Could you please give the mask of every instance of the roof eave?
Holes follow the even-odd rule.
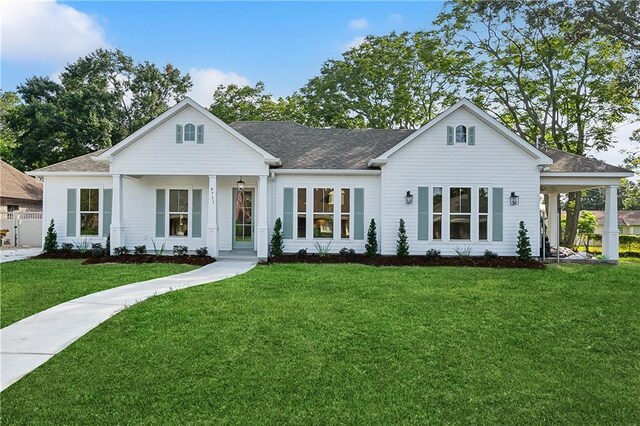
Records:
[[[620,178],[631,177],[635,174],[631,172],[560,172],[546,171],[540,173],[541,177],[591,177],[614,178]]]

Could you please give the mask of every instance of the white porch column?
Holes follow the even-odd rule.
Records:
[[[123,176],[118,174],[112,176],[113,181],[112,196],[112,220],[110,228],[110,248],[111,254],[114,254],[114,249],[124,245],[124,234],[123,211]]]
[[[548,234],[550,245],[555,247],[559,247],[559,234],[558,230],[559,226],[559,214],[558,210],[559,206],[558,199],[559,193],[549,193],[548,196],[549,201],[548,210]]]
[[[206,235],[207,247],[211,256],[215,257],[219,255],[218,234],[217,197],[217,176],[212,174],[209,178],[208,204],[207,211],[207,231]]]
[[[263,176],[259,176],[258,187],[257,208],[258,206],[257,223],[257,255],[260,260],[266,260],[268,257],[268,237],[267,208],[268,204],[267,199],[267,175]]]
[[[617,213],[617,186],[613,185],[605,187],[605,202],[604,225],[602,240],[602,254],[607,260],[614,261],[618,261],[619,235]]]

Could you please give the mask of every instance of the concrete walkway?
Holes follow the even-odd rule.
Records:
[[[196,270],[163,278],[125,285],[85,296],[58,305],[19,321],[0,330],[0,391],[5,389],[25,375],[32,371],[98,325],[129,306],[156,295],[189,287],[217,281],[247,272],[255,266],[255,261],[247,260],[221,260]]]
[[[0,251],[0,263],[4,263],[17,260],[24,260],[42,253],[42,248],[38,247],[32,248],[2,248]]]

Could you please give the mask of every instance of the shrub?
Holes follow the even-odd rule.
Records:
[[[365,255],[369,257],[377,256],[378,252],[378,246],[376,225],[375,220],[371,219],[367,234],[367,241],[365,245]]]
[[[146,245],[140,245],[134,247],[134,254],[137,255],[142,255],[147,253],[147,250]]]
[[[440,258],[441,256],[441,251],[436,249],[429,249],[428,251],[427,249],[426,255],[425,255],[427,259],[431,259]]]
[[[105,252],[105,250],[102,245],[101,243],[93,243],[91,246],[91,256],[94,257],[100,257],[104,256]]]
[[[186,255],[188,251],[188,247],[183,245],[176,245],[174,246],[173,247],[173,254],[177,256],[182,256]]]
[[[398,237],[396,251],[397,256],[402,258],[409,256],[409,247],[407,233],[406,235],[405,223],[403,219],[400,219],[399,224],[398,233]]]
[[[159,250],[154,239],[151,239],[154,249],[154,253],[161,256],[164,254],[165,248],[166,243],[163,243],[160,248]]]
[[[282,227],[282,222],[280,218],[277,218],[275,222],[274,227],[271,238],[269,251],[271,256],[279,256],[283,254],[284,248],[284,237]]]
[[[324,257],[329,253],[331,245],[331,240],[326,243],[322,243],[318,241],[315,241],[314,244],[315,247],[317,252],[320,257]]]
[[[53,219],[52,219],[46,233],[43,246],[43,252],[53,252],[57,250],[58,246],[57,237],[57,233],[55,229],[55,224]]]
[[[517,257],[522,260],[526,260],[531,259],[531,247],[530,240],[528,236],[528,231],[525,225],[524,221],[519,221],[519,228],[517,240]]]
[[[71,252],[73,248],[74,247],[72,243],[68,243],[68,242],[62,244],[60,250],[64,252]]]
[[[208,255],[208,251],[207,247],[203,247],[196,249],[195,254],[200,257],[205,257]]]
[[[494,259],[498,258],[498,254],[497,253],[487,249],[487,250],[484,251],[484,253],[483,257],[487,259]]]
[[[125,246],[114,247],[114,254],[117,256],[129,254],[129,249]]]
[[[351,257],[355,255],[356,253],[354,249],[352,248],[342,247],[344,248],[340,249],[339,254],[344,257]]]
[[[469,258],[471,255],[472,250],[472,246],[468,245],[470,246],[462,247],[456,247],[455,251],[456,255],[460,258]]]
[[[297,255],[299,257],[306,257],[308,253],[307,249],[305,248],[303,249],[298,250]]]
[[[86,253],[90,249],[91,245],[89,238],[85,238],[79,241],[74,241],[74,244],[78,252],[82,253]]]
[[[111,252],[110,251],[110,234],[108,234],[106,239],[105,250],[106,255],[109,256]]]

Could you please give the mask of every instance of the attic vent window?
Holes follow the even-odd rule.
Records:
[[[196,128],[194,124],[189,123],[184,126],[184,141],[187,142],[191,142],[196,140]]]
[[[180,144],[184,142],[194,142],[194,141],[198,144],[204,144],[204,125],[201,124],[197,126],[191,123],[188,123],[184,125],[176,124],[176,143]]]
[[[455,135],[455,139],[456,143],[467,143],[467,130],[466,126],[462,125],[458,125],[456,128]]]

